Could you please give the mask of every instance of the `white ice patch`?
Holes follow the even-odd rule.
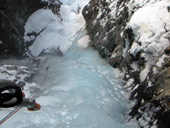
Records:
[[[154,74],[158,73],[158,71],[156,67],[153,68],[153,72]]]
[[[128,22],[128,27],[132,28],[137,39],[138,37],[139,39],[139,41],[143,43],[143,42],[147,42],[156,40],[160,37],[162,33],[165,33],[165,29],[164,28],[167,24],[167,28],[170,21],[170,16],[168,12],[167,7],[169,6],[170,2],[167,0],[162,0],[162,1],[154,3],[155,4],[145,6],[142,8],[137,10],[132,17],[129,23]]]
[[[88,47],[90,40],[88,35],[86,35],[77,41],[79,42],[77,43],[78,45],[79,46],[83,48],[84,48]]]
[[[167,41],[166,40],[165,35],[167,35],[166,32],[170,30],[170,16],[168,11],[167,8],[168,7],[170,3],[169,0],[164,0],[156,2],[148,4],[147,4],[143,7],[137,10],[131,18],[129,24],[128,22],[127,28],[132,28],[133,31],[135,35],[135,39],[136,41],[141,43],[141,46],[133,47],[130,50],[131,53],[134,54],[141,49],[145,49],[144,51],[149,53],[153,53],[156,55],[158,55],[163,52],[164,49],[169,46],[169,42]]]
[[[32,14],[32,15],[28,20],[25,26],[25,34],[26,34],[30,32],[35,32],[40,34],[36,37],[36,38],[33,45],[29,48],[34,56],[40,55],[39,54],[43,49],[50,48],[57,48],[59,45],[60,47],[60,49],[64,51],[66,49],[65,45],[69,45],[68,42],[69,42],[68,39],[62,38],[62,35],[66,35],[66,34],[63,30],[60,19],[55,15],[50,11],[52,10],[45,9],[41,9]],[[25,36],[25,41],[29,40],[29,37],[27,36]],[[43,31],[40,33],[38,32]],[[68,43],[65,43],[66,42]]]
[[[161,67],[164,62],[165,58],[169,57],[168,56],[164,54],[165,55],[161,55],[163,56],[159,58],[159,61],[155,64],[159,67]]]
[[[130,51],[129,49],[129,53],[135,57],[143,48],[137,43],[135,41],[132,45]]]
[[[151,81],[148,82],[148,87],[152,87],[153,85]]]
[[[39,33],[41,30],[49,25],[49,23],[54,22],[60,19],[56,18],[58,17],[54,15],[51,10],[47,9],[41,9],[37,11],[30,16],[27,21],[25,25],[25,34],[32,32],[34,32]]]
[[[139,70],[139,66],[138,66],[137,62],[132,62],[131,66],[135,72],[136,71]]]
[[[73,3],[68,1],[63,1],[62,0],[63,4],[60,9],[60,13],[63,20],[56,15],[51,12],[53,11],[46,9],[40,9],[30,16],[25,26],[25,38],[24,36],[25,41],[29,41],[34,39],[35,38],[33,45],[29,48],[31,52],[34,56],[38,56],[41,52],[43,50],[49,48],[56,48],[60,47],[60,49],[64,54],[72,44],[72,39],[73,35],[75,35],[78,30],[84,26],[85,22],[82,16],[81,11],[82,7],[89,1],[87,0],[83,1],[74,1]],[[31,36],[32,37],[27,36],[27,33],[31,33],[32,32],[40,33],[39,34],[36,38]]]
[[[134,79],[132,78],[127,81],[125,86],[128,87],[132,86],[132,85],[134,81]]]
[[[142,83],[146,78],[150,70],[150,66],[151,66],[148,62],[145,67],[141,72],[140,75],[140,79]]]
[[[0,66],[0,79],[5,79],[13,81],[15,80],[24,81],[25,78],[30,76],[31,73],[34,73],[32,69],[32,71],[28,68],[24,66],[23,68],[23,66],[9,65],[2,65],[4,66]]]

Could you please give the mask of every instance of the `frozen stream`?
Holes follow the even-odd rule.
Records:
[[[84,4],[87,4],[88,0],[80,1],[76,2],[76,0],[67,1],[65,0],[61,12],[64,20],[62,22],[48,10],[38,10],[28,21],[26,27],[26,31],[32,30],[36,31],[40,30],[46,26],[46,28],[36,39],[34,44],[30,49],[35,56],[39,54],[42,49],[49,48],[54,48],[59,46],[64,53],[64,57],[52,56],[46,56],[40,57],[40,63],[39,70],[33,79],[36,84],[42,86],[42,89],[36,99],[38,103],[40,103],[42,107],[40,111],[34,112],[30,112],[23,108],[0,127],[5,128],[134,128],[127,121],[126,115],[130,106],[122,88],[122,84],[118,77],[119,73],[116,69],[114,69],[104,60],[99,56],[98,52],[88,46],[89,40],[83,27],[84,23],[80,14],[77,14],[73,8]],[[35,88],[26,88],[25,92],[28,96],[30,90]],[[39,24],[35,24],[41,21],[43,21]],[[48,71],[45,70],[48,66]]]
[[[42,107],[41,111],[33,112],[29,112],[24,108],[17,113],[3,124],[3,128],[69,128],[128,128],[126,121],[126,116],[128,109],[128,100],[124,97],[124,93],[121,87],[122,84],[119,80],[118,75],[118,71],[114,69],[109,65],[102,59],[100,57],[96,51],[90,48],[79,48],[75,43],[63,57],[51,56],[47,56],[41,57],[41,63],[39,69],[40,69],[34,78],[34,82],[43,86],[42,90],[36,99],[38,103],[40,103]],[[46,67],[49,67],[48,71],[45,71]],[[31,86],[28,90],[32,90]],[[28,91],[27,87],[25,91]]]

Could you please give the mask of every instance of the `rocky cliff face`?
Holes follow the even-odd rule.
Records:
[[[32,13],[38,9],[43,7],[43,4],[40,3],[40,0],[0,0],[0,56],[2,57],[11,56],[15,56],[19,57],[23,56],[25,49],[23,37],[24,35],[24,26],[27,19]]]
[[[125,86],[131,93],[130,99],[136,101],[135,106],[129,114],[134,118],[138,120],[141,127],[155,126],[156,125],[161,128],[165,128],[170,127],[170,124],[167,118],[170,117],[170,84],[169,86],[170,80],[170,59],[169,55],[170,51],[170,4],[169,0],[146,0],[142,1],[138,0],[134,1],[135,0],[91,0],[89,4],[84,8],[83,13],[85,19],[87,23],[87,29],[91,39],[91,45],[96,48],[100,52],[101,56],[107,59],[110,64],[114,67],[119,68],[124,74],[123,78],[125,82]]]

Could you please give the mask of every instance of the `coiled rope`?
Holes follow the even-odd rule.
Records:
[[[46,71],[45,76],[41,84],[40,85],[40,86],[35,93],[29,96],[28,99],[32,100],[31,101],[35,99],[35,98],[41,90],[42,88],[43,83],[46,81],[49,67],[48,65],[46,68]],[[0,121],[0,125],[1,125],[16,113],[23,107],[22,103],[18,106],[12,111],[7,115]]]

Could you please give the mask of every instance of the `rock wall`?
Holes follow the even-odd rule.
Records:
[[[123,78],[125,82],[124,87],[128,89],[131,93],[130,99],[136,101],[136,103],[129,114],[134,118],[138,119],[140,127],[146,127],[157,126],[161,128],[165,128],[170,127],[170,124],[167,118],[170,117],[170,80],[170,59],[169,55],[170,51],[170,2],[167,0],[146,0],[142,1],[138,0],[134,1],[135,0],[91,0],[89,4],[83,9],[83,15],[87,23],[86,27],[90,36],[91,40],[91,46],[96,48],[100,52],[101,56],[107,59],[110,64],[114,67],[119,68],[124,74]]]
[[[0,57],[5,57],[9,56],[22,57],[25,51],[24,40],[23,41],[24,31],[24,26],[27,19],[32,13],[38,9],[43,7],[43,4],[40,3],[40,0],[0,0]]]

